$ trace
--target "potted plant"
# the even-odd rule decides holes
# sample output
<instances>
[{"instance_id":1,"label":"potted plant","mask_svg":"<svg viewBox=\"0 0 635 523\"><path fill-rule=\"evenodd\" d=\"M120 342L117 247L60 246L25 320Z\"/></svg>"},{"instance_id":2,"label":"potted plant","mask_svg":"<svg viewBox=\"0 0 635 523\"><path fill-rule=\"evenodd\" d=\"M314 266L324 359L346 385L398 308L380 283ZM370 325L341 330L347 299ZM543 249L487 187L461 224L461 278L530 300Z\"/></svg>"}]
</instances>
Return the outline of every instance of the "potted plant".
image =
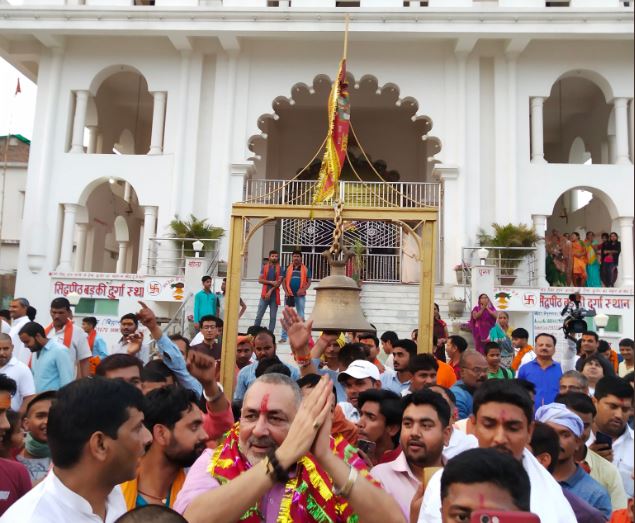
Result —
<instances>
[{"instance_id":1,"label":"potted plant","mask_svg":"<svg viewBox=\"0 0 635 523\"><path fill-rule=\"evenodd\" d=\"M448 315L452 318L456 318L461 317L464 313L466 305L466 300L461 298L452 298L448 303Z\"/></svg>"},{"instance_id":2,"label":"potted plant","mask_svg":"<svg viewBox=\"0 0 635 523\"><path fill-rule=\"evenodd\" d=\"M507 286L513 285L516 279L516 270L525 256L530 253L530 249L541 239L533 227L522 224L515 225L511 223L504 225L492 223L493 234L486 233L482 228L478 235L479 246L487 247L498 247L497 252L499 257L500 285Z\"/></svg>"},{"instance_id":3,"label":"potted plant","mask_svg":"<svg viewBox=\"0 0 635 523\"><path fill-rule=\"evenodd\" d=\"M194 238L200 240L206 240L219 239L226 233L222 227L217 227L207 223L207 219L199 219L191 214L188 220L181 220L177 215L169 224L173 235L177 238ZM186 242L183 251L185 257L193 257L195 253L191 242ZM203 253L210 250L210 242L203 242L204 246L202 252ZM180 247L183 242L180 240L175 240L175 243Z\"/></svg>"},{"instance_id":4,"label":"potted plant","mask_svg":"<svg viewBox=\"0 0 635 523\"><path fill-rule=\"evenodd\" d=\"M459 285L463 285L464 281L465 280L466 284L470 284L471 277L470 272L471 266L464 262L462 262L452 267L455 272L457 283ZM465 278L464 277L464 273L467 273Z\"/></svg>"}]
</instances>

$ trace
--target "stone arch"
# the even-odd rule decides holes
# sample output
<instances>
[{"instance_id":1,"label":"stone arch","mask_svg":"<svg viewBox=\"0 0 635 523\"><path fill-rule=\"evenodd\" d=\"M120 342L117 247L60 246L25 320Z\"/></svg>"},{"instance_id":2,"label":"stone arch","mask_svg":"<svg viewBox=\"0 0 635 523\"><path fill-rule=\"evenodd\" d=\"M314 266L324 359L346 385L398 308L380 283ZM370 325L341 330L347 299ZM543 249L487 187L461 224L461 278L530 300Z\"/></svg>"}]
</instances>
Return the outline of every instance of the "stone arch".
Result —
<instances>
[{"instance_id":1,"label":"stone arch","mask_svg":"<svg viewBox=\"0 0 635 523\"><path fill-rule=\"evenodd\" d=\"M591 159L590 153L586 150L586 146L583 139L578 136L572 141L571 146L569 152L569 157L568 164L584 164Z\"/></svg>"},{"instance_id":2,"label":"stone arch","mask_svg":"<svg viewBox=\"0 0 635 523\"><path fill-rule=\"evenodd\" d=\"M351 100L351 121L366 152L373 162L382 162L388 172L398 173L403 181L404 173L418 172L411 181L422 181L431 180L434 157L441 149L441 141L436 137L430 135L433 123L430 117L417 114L419 107L417 100L410 96L401 97L399 85L391 82L381 85L375 76L366 74L357 80L349 71L347 75ZM311 158L326 134L327 124L326 102L332 83L329 76L321 73L316 75L310 85L300 81L293 85L288 96L278 96L272 102L272 112L262 114L257 120L257 125L261 132L248 138L248 147L252 154L254 178L291 178ZM378 140L372 145L374 137L369 115L372 110L387 114L398 121L403 129L409 128L411 149L415 150L417 154L399 155L415 158L413 166L394 166L384 151L379 151ZM293 136L307 136L304 144L296 144L301 149L296 160L290 160L288 165L272 169L272 165L282 161L280 151L284 150L288 154L288 148L283 147L284 133ZM296 127L292 132L287 129L302 111L311 119L312 125L300 130ZM349 138L349 148L356 145L351 134ZM321 154L317 154L315 162L319 160ZM284 176L277 175L276 172L284 172ZM374 122L377 128L382 127Z\"/></svg>"},{"instance_id":3,"label":"stone arch","mask_svg":"<svg viewBox=\"0 0 635 523\"><path fill-rule=\"evenodd\" d=\"M132 144L132 148L126 150L124 154L146 154L149 150L151 136L154 100L149 90L147 79L139 70L131 66L118 65L105 68L96 75L90 85L90 91L94 96L96 119L99 123L98 131L100 136L101 148L100 152L104 154L113 154L113 148L119 142L123 132L127 129L132 134L132 140L128 140L128 145Z\"/></svg>"},{"instance_id":4,"label":"stone arch","mask_svg":"<svg viewBox=\"0 0 635 523\"><path fill-rule=\"evenodd\" d=\"M619 211L612 197L602 190L589 186L573 186L559 193L555 198L552 209L552 213L547 220L547 230L557 229L563 232L570 232L574 231L583 232L591 230L598 235L602 232L610 232L613 227L613 222L619 215ZM576 200L579 196L578 191L583 191L591 194L591 198L578 204L576 209Z\"/></svg>"},{"instance_id":5,"label":"stone arch","mask_svg":"<svg viewBox=\"0 0 635 523\"><path fill-rule=\"evenodd\" d=\"M543 112L544 128L544 157L550 163L570 163L570 152L574 141L578 138L584 142L594 164L608 163L607 155L603 152L608 142L607 127L612 106L607 103L607 93L612 97L612 91L606 91L609 87L606 81L598 75L566 74L560 76L552 86L549 97L545 100Z\"/></svg>"},{"instance_id":6,"label":"stone arch","mask_svg":"<svg viewBox=\"0 0 635 523\"><path fill-rule=\"evenodd\" d=\"M94 180L85 187L80 196L78 203L82 206L87 226L85 245L81 246L86 251L78 254L84 261L82 265L85 271L114 272L118 269L122 272L135 272L140 260L139 244L141 239L141 229L144 217L134 188L125 180L104 177ZM121 250L121 243L126 243L126 250ZM125 257L120 263L118 257L123 253Z\"/></svg>"},{"instance_id":7,"label":"stone arch","mask_svg":"<svg viewBox=\"0 0 635 523\"><path fill-rule=\"evenodd\" d=\"M606 77L596 71L585 69L573 69L561 74L552 84L552 86L560 80L567 78L581 78L595 84L602 92L607 104L612 102L614 97L614 92L610 83Z\"/></svg>"}]
</instances>

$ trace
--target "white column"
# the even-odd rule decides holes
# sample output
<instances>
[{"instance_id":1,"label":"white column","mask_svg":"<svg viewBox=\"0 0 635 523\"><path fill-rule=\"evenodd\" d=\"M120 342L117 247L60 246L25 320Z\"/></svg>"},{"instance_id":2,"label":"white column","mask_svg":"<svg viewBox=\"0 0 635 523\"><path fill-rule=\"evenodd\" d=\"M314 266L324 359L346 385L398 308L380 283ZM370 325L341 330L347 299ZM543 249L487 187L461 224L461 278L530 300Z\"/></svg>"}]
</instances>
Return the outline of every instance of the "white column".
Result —
<instances>
[{"instance_id":1,"label":"white column","mask_svg":"<svg viewBox=\"0 0 635 523\"><path fill-rule=\"evenodd\" d=\"M144 206L144 217L143 240L141 256L140 272L144 274L148 274L148 260L151 244L150 240L155 234L158 207L153 206Z\"/></svg>"},{"instance_id":2,"label":"white column","mask_svg":"<svg viewBox=\"0 0 635 523\"><path fill-rule=\"evenodd\" d=\"M46 267L47 271L54 265L54 260L50 260L50 265L46 265L46 251L47 219L46 212L51 180L54 180L53 161L53 144L55 140L58 115L61 71L64 52L63 48L52 48L49 57L44 50L40 62L38 80L48 88L43 91L42 98L38 95L38 108L41 101L44 107L42 119L37 118L34 128L34 144L40 144L39 155L33 153L39 148L31 149L32 160L29 164L25 206L30 212L25 217L23 238L27 249L27 263L31 272L38 273ZM18 285L20 280L20 274L18 274Z\"/></svg>"},{"instance_id":3,"label":"white column","mask_svg":"<svg viewBox=\"0 0 635 523\"><path fill-rule=\"evenodd\" d=\"M83 144L83 139L89 93L87 90L79 90L75 92L76 100L72 134L72 139L70 153L84 153Z\"/></svg>"},{"instance_id":4,"label":"white column","mask_svg":"<svg viewBox=\"0 0 635 523\"><path fill-rule=\"evenodd\" d=\"M188 119L188 99L190 80L190 71L192 51L181 51L181 63L179 88L178 115L174 148L174 168L172 174L171 215L180 215L180 198L181 192L180 187L186 174L185 169L186 160L185 155L187 141Z\"/></svg>"},{"instance_id":5,"label":"white column","mask_svg":"<svg viewBox=\"0 0 635 523\"><path fill-rule=\"evenodd\" d=\"M98 126L87 126L88 134L88 139L87 154L95 154L97 151L97 146Z\"/></svg>"},{"instance_id":6,"label":"white column","mask_svg":"<svg viewBox=\"0 0 635 523\"><path fill-rule=\"evenodd\" d=\"M631 164L629 157L628 132L628 100L625 98L615 98L614 101L616 140L616 164Z\"/></svg>"},{"instance_id":7,"label":"white column","mask_svg":"<svg viewBox=\"0 0 635 523\"><path fill-rule=\"evenodd\" d=\"M103 135L102 133L98 133L97 137L96 148L96 154L103 154Z\"/></svg>"},{"instance_id":8,"label":"white column","mask_svg":"<svg viewBox=\"0 0 635 523\"><path fill-rule=\"evenodd\" d=\"M73 269L74 272L80 272L84 271L84 266L86 249L87 229L87 224L83 223L76 223L77 241Z\"/></svg>"},{"instance_id":9,"label":"white column","mask_svg":"<svg viewBox=\"0 0 635 523\"><path fill-rule=\"evenodd\" d=\"M127 257L128 245L128 241L118 241L118 255L116 267L116 273L124 273L125 271Z\"/></svg>"},{"instance_id":10,"label":"white column","mask_svg":"<svg viewBox=\"0 0 635 523\"><path fill-rule=\"evenodd\" d=\"M607 135L608 141L608 158L610 164L617 164L617 151L616 136L611 134Z\"/></svg>"},{"instance_id":11,"label":"white column","mask_svg":"<svg viewBox=\"0 0 635 523\"><path fill-rule=\"evenodd\" d=\"M549 286L546 278L546 256L545 237L547 225L547 216L543 215L532 215L533 225L536 232L541 238L536 244L537 284L541 288Z\"/></svg>"},{"instance_id":12,"label":"white column","mask_svg":"<svg viewBox=\"0 0 635 523\"><path fill-rule=\"evenodd\" d=\"M507 77L507 121L508 125L507 134L507 175L508 179L507 210L507 220L511 223L516 222L516 212L518 207L517 200L517 123L517 63L518 53L514 52L506 53Z\"/></svg>"},{"instance_id":13,"label":"white column","mask_svg":"<svg viewBox=\"0 0 635 523\"><path fill-rule=\"evenodd\" d=\"M619 265L619 283L621 287L633 288L635 284L634 279L633 224L633 217L620 217L616 219L619 226L619 239L621 243L621 251Z\"/></svg>"},{"instance_id":14,"label":"white column","mask_svg":"<svg viewBox=\"0 0 635 523\"><path fill-rule=\"evenodd\" d=\"M462 218L456 210L463 200L461 193L461 184L458 167L440 164L434 169L442 183L443 195L440 209L443 214L443 229L439 231L443 236L442 280L445 285L455 285L453 266L461 261L461 248L463 243L464 231Z\"/></svg>"},{"instance_id":15,"label":"white column","mask_svg":"<svg viewBox=\"0 0 635 523\"><path fill-rule=\"evenodd\" d=\"M629 103L628 119L629 139L630 155L631 161L635 163L635 142L634 135L635 131L634 124L634 118L635 114L634 107L635 100L631 99Z\"/></svg>"},{"instance_id":16,"label":"white column","mask_svg":"<svg viewBox=\"0 0 635 523\"><path fill-rule=\"evenodd\" d=\"M157 91L151 93L153 97L153 114L151 138L151 144L148 154L152 155L157 154L162 154L163 150L163 141L165 117L166 99L167 92L163 91Z\"/></svg>"},{"instance_id":17,"label":"white column","mask_svg":"<svg viewBox=\"0 0 635 523\"><path fill-rule=\"evenodd\" d=\"M75 218L78 207L76 204L64 204L64 208L63 227L61 243L60 256L59 264L56 271L63 272L69 272L73 269L71 263L72 257L72 251L74 235Z\"/></svg>"},{"instance_id":18,"label":"white column","mask_svg":"<svg viewBox=\"0 0 635 523\"><path fill-rule=\"evenodd\" d=\"M543 108L545 97L532 97L531 102L531 163L546 163L544 156L544 145L543 122Z\"/></svg>"}]
</instances>

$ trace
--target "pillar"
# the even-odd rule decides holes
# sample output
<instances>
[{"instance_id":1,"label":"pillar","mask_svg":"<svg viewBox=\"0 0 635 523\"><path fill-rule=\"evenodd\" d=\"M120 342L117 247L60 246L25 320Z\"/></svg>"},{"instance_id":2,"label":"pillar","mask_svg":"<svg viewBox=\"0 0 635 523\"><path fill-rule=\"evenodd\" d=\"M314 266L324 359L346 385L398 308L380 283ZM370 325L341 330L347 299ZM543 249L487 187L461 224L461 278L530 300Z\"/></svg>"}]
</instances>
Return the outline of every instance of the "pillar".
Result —
<instances>
[{"instance_id":1,"label":"pillar","mask_svg":"<svg viewBox=\"0 0 635 523\"><path fill-rule=\"evenodd\" d=\"M547 225L547 216L543 215L532 215L533 225L534 229L541 239L536 243L537 285L542 288L549 286L546 277L546 256L545 237Z\"/></svg>"},{"instance_id":2,"label":"pillar","mask_svg":"<svg viewBox=\"0 0 635 523\"><path fill-rule=\"evenodd\" d=\"M167 93L164 91L157 91L151 93L153 97L153 113L151 139L150 149L147 153L151 155L158 154L162 154L163 150L163 142L165 118L166 98Z\"/></svg>"},{"instance_id":3,"label":"pillar","mask_svg":"<svg viewBox=\"0 0 635 523\"><path fill-rule=\"evenodd\" d=\"M635 284L634 279L633 224L633 217L618 217L617 221L619 228L619 239L621 243L621 251L619 263L619 283L621 287L633 288Z\"/></svg>"},{"instance_id":4,"label":"pillar","mask_svg":"<svg viewBox=\"0 0 635 523\"><path fill-rule=\"evenodd\" d=\"M544 156L544 145L543 122L543 108L545 97L531 97L531 163L546 163Z\"/></svg>"},{"instance_id":5,"label":"pillar","mask_svg":"<svg viewBox=\"0 0 635 523\"><path fill-rule=\"evenodd\" d=\"M627 164L632 164L629 158L628 131L628 100L625 98L615 98L614 103L615 128L616 134L615 138L616 144L616 164L626 165Z\"/></svg>"},{"instance_id":6,"label":"pillar","mask_svg":"<svg viewBox=\"0 0 635 523\"><path fill-rule=\"evenodd\" d=\"M58 272L69 272L73 269L71 263L72 257L72 249L73 245L75 221L78 205L74 204L64 204L64 210L63 225L59 263L57 269Z\"/></svg>"},{"instance_id":7,"label":"pillar","mask_svg":"<svg viewBox=\"0 0 635 523\"><path fill-rule=\"evenodd\" d=\"M73 269L74 272L83 272L85 263L86 244L87 236L87 224L83 223L76 223L77 241Z\"/></svg>"},{"instance_id":8,"label":"pillar","mask_svg":"<svg viewBox=\"0 0 635 523\"><path fill-rule=\"evenodd\" d=\"M118 241L118 255L116 267L116 273L122 273L126 272L126 265L128 246L129 241Z\"/></svg>"},{"instance_id":9,"label":"pillar","mask_svg":"<svg viewBox=\"0 0 635 523\"><path fill-rule=\"evenodd\" d=\"M608 158L610 164L616 164L618 156L617 157L617 152L616 135L609 134L607 137L608 141Z\"/></svg>"},{"instance_id":10,"label":"pillar","mask_svg":"<svg viewBox=\"0 0 635 523\"><path fill-rule=\"evenodd\" d=\"M84 153L83 144L83 139L89 93L87 90L77 90L75 94L76 103L73 124L71 147L70 152L73 153Z\"/></svg>"},{"instance_id":11,"label":"pillar","mask_svg":"<svg viewBox=\"0 0 635 523\"><path fill-rule=\"evenodd\" d=\"M143 206L144 214L143 240L141 256L140 272L144 274L148 274L148 264L151 245L151 239L155 234L158 207L153 206Z\"/></svg>"},{"instance_id":12,"label":"pillar","mask_svg":"<svg viewBox=\"0 0 635 523\"><path fill-rule=\"evenodd\" d=\"M96 154L97 150L97 146L98 126L87 126L88 134L88 139L87 154Z\"/></svg>"},{"instance_id":13,"label":"pillar","mask_svg":"<svg viewBox=\"0 0 635 523\"><path fill-rule=\"evenodd\" d=\"M462 217L455 210L462 200L461 189L461 181L459 177L459 167L440 164L434 168L442 183L443 196L441 203L442 223L443 229L439 231L442 236L443 254L442 280L445 285L455 285L453 266L461 261L461 249L463 245L464 231Z\"/></svg>"}]
</instances>

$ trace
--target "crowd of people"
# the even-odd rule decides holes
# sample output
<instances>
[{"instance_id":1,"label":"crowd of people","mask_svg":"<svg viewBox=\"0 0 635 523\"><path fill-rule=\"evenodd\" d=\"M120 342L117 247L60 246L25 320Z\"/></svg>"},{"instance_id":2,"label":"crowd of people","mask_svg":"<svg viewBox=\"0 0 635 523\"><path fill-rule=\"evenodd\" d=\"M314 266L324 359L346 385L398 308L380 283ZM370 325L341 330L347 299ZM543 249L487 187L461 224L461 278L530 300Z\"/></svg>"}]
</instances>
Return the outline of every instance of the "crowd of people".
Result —
<instances>
[{"instance_id":1,"label":"crowd of people","mask_svg":"<svg viewBox=\"0 0 635 523\"><path fill-rule=\"evenodd\" d=\"M593 331L582 333L574 369L564 369L555 361L556 339L549 334L539 333L531 346L526 329L509 327L509 318L494 309L484 295L473 313L473 324L487 320L487 326L478 325L473 348L462 336L449 334L435 307L434 354L417 354L416 330L408 340L393 332L322 332L314 338L310 326L292 306L284 306L281 323L288 338L293 361L282 361L276 352L276 337L270 329L256 325L227 343L235 346L235 384L232 398L219 385L219 363L224 356L221 319L209 313L198 317L202 341L193 345L184 336L164 334L153 311L142 303L139 312L121 317L121 338L109 348L96 332L94 318L82 318L81 327L74 323L68 299L52 300L49 325L39 323L25 298L13 300L0 342L0 522L168 522L307 521L450 522L469 521L472 514L514 511L536 514L542 522L633 522L633 339L621 339L617 353ZM270 280L264 272L262 285L271 287L278 280Z\"/></svg>"},{"instance_id":2,"label":"crowd of people","mask_svg":"<svg viewBox=\"0 0 635 523\"><path fill-rule=\"evenodd\" d=\"M599 240L592 231L587 231L583 240L578 232L562 233L554 228L551 233L545 239L547 257L546 262L546 279L551 286L602 287L614 287L618 274L618 268L621 246L617 232L602 233Z\"/></svg>"}]
</instances>

